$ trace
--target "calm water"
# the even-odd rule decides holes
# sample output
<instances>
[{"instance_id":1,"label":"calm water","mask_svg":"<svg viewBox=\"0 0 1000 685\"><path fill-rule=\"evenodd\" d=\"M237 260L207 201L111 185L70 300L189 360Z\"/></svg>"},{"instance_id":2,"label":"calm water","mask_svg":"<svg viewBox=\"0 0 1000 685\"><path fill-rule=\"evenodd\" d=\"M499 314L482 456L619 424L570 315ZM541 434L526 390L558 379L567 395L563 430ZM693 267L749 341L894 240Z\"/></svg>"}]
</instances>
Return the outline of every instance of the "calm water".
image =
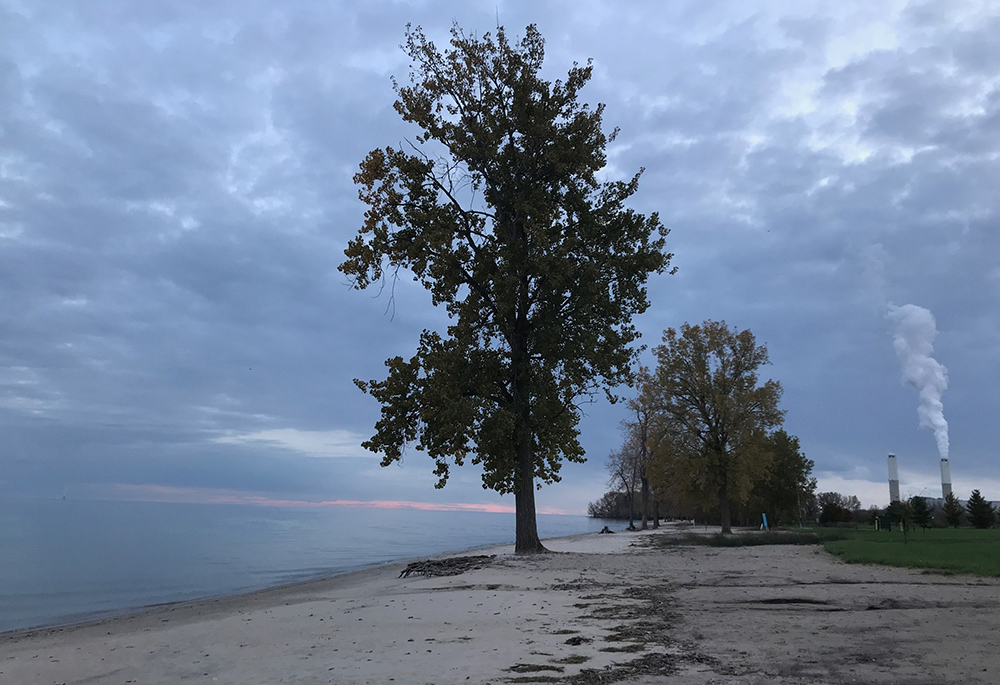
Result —
<instances>
[{"instance_id":1,"label":"calm water","mask_svg":"<svg viewBox=\"0 0 1000 685\"><path fill-rule=\"evenodd\" d=\"M22 500L0 504L0 631L70 622L97 615L109 615L152 604L228 594L344 572L391 561L480 546L513 542L513 514L331 508L306 510L236 505L207 505L61 500ZM539 534L544 538L598 531L607 522L582 516L538 516Z\"/></svg>"}]
</instances>

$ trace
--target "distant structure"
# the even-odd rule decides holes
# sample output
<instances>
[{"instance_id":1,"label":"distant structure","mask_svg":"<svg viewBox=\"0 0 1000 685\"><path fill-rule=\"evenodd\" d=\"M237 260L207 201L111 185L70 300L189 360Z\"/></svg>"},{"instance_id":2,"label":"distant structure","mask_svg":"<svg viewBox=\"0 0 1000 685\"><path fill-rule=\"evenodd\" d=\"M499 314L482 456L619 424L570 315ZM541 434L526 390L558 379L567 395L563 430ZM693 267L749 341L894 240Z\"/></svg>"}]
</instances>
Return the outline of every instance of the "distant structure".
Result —
<instances>
[{"instance_id":1,"label":"distant structure","mask_svg":"<svg viewBox=\"0 0 1000 685\"><path fill-rule=\"evenodd\" d=\"M888 467L889 487L890 503L900 502L900 497L898 470L896 456L893 454L888 454Z\"/></svg>"},{"instance_id":2,"label":"distant structure","mask_svg":"<svg viewBox=\"0 0 1000 685\"><path fill-rule=\"evenodd\" d=\"M942 492L942 498L947 498L952 492L952 486L949 459L943 457L940 461Z\"/></svg>"}]
</instances>

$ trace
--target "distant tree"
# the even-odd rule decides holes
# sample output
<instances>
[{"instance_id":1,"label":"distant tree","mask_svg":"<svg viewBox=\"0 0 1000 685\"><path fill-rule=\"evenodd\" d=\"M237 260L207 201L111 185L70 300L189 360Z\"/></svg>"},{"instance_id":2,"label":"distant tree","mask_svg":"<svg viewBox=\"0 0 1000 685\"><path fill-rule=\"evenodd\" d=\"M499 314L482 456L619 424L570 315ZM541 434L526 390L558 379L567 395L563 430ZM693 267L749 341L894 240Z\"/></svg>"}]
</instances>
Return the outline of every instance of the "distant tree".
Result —
<instances>
[{"instance_id":1,"label":"distant tree","mask_svg":"<svg viewBox=\"0 0 1000 685\"><path fill-rule=\"evenodd\" d=\"M672 256L664 251L666 231L655 213L645 217L625 205L637 190L639 174L626 181L603 181L597 175L607 162L606 146L615 136L602 133L603 105L591 108L579 101L580 91L592 76L592 65L573 65L565 80L549 81L541 77L545 42L535 26L528 26L523 39L513 44L502 27L479 38L467 36L456 24L444 53L418 28L407 28L404 49L412 68L408 84L395 83L397 114L420 130L403 148L375 149L367 155L354 179L367 210L359 234L348 243L340 269L359 290L392 278L406 268L451 318L446 333L424 330L412 359L390 358L386 380L355 381L382 405L381 416L364 448L383 455L383 467L400 460L407 443L434 459L438 488L446 484L450 467L469 460L481 467L483 486L515 497L515 548L518 553L544 551L536 530L535 483L557 483L562 462L584 462L584 451L579 441L580 400L630 381L638 352L631 344L640 336L631 319L649 307L646 286L649 274L665 272Z\"/></svg>"},{"instance_id":2,"label":"distant tree","mask_svg":"<svg viewBox=\"0 0 1000 685\"><path fill-rule=\"evenodd\" d=\"M910 504L910 500L902 500L900 501L891 502L886 512L892 522L901 528L904 534L904 543L908 543L908 536L913 524L913 510Z\"/></svg>"},{"instance_id":3,"label":"distant tree","mask_svg":"<svg viewBox=\"0 0 1000 685\"><path fill-rule=\"evenodd\" d=\"M609 518L606 514L609 507L609 498L613 493L609 491L604 494L601 499L588 503L587 514L589 517L600 518Z\"/></svg>"},{"instance_id":4,"label":"distant tree","mask_svg":"<svg viewBox=\"0 0 1000 685\"><path fill-rule=\"evenodd\" d=\"M871 505L867 511L865 512L864 523L874 526L878 518L882 516L882 511L875 505Z\"/></svg>"},{"instance_id":5,"label":"distant tree","mask_svg":"<svg viewBox=\"0 0 1000 685\"><path fill-rule=\"evenodd\" d=\"M806 457L801 451L798 438L780 429L765 438L765 448L771 453L771 463L768 475L756 484L751 496L751 504L757 504L760 510L767 513L772 525L785 525L802 522L804 513L804 505L814 496L816 488L816 479L811 477L814 462Z\"/></svg>"},{"instance_id":6,"label":"distant tree","mask_svg":"<svg viewBox=\"0 0 1000 685\"><path fill-rule=\"evenodd\" d=\"M626 493L616 490L612 490L605 493L602 498L588 505L588 516L596 518L623 519L628 517L629 505L628 497Z\"/></svg>"},{"instance_id":7,"label":"distant tree","mask_svg":"<svg viewBox=\"0 0 1000 685\"><path fill-rule=\"evenodd\" d=\"M656 403L651 386L652 379L647 368L640 366L636 376L636 396L628 400L627 404L631 417L623 422L622 427L627 437L626 441L635 450L640 484L641 502L641 530L648 529L650 496L650 463L658 440Z\"/></svg>"},{"instance_id":8,"label":"distant tree","mask_svg":"<svg viewBox=\"0 0 1000 685\"><path fill-rule=\"evenodd\" d=\"M845 496L836 492L825 492L817 495L816 499L820 509L819 520L820 524L839 523L847 523L855 521L861 509L861 504L856 496Z\"/></svg>"},{"instance_id":9,"label":"distant tree","mask_svg":"<svg viewBox=\"0 0 1000 685\"><path fill-rule=\"evenodd\" d=\"M926 499L920 496L915 496L910 498L909 503L913 524L920 527L925 530L930 527L932 519L932 514L927 505Z\"/></svg>"},{"instance_id":10,"label":"distant tree","mask_svg":"<svg viewBox=\"0 0 1000 685\"><path fill-rule=\"evenodd\" d=\"M803 516L803 520L812 523L818 522L822 508L815 493L812 494L812 495L804 499L802 504Z\"/></svg>"},{"instance_id":11,"label":"distant tree","mask_svg":"<svg viewBox=\"0 0 1000 685\"><path fill-rule=\"evenodd\" d=\"M730 329L724 321L706 321L699 325L684 324L678 332L668 328L664 333L663 344L655 348L658 364L650 385L663 423L663 437L655 458L661 462L659 472L694 498L717 504L723 533L731 533L731 503L746 502L754 485L769 472L772 457L765 445L765 434L782 423L783 413L778 407L782 387L774 379L759 383L758 370L769 362L766 346L758 344L751 330Z\"/></svg>"},{"instance_id":12,"label":"distant tree","mask_svg":"<svg viewBox=\"0 0 1000 685\"><path fill-rule=\"evenodd\" d=\"M958 527L962 524L962 520L965 510L959 502L954 493L949 493L945 498L942 511L945 520L948 526L954 527Z\"/></svg>"},{"instance_id":13,"label":"distant tree","mask_svg":"<svg viewBox=\"0 0 1000 685\"><path fill-rule=\"evenodd\" d=\"M633 439L627 439L619 449L610 452L606 463L606 467L611 477L610 484L614 487L620 486L626 494L628 503L629 530L634 530L635 502L635 492L641 485L641 478L642 466L638 449Z\"/></svg>"},{"instance_id":14,"label":"distant tree","mask_svg":"<svg viewBox=\"0 0 1000 685\"><path fill-rule=\"evenodd\" d=\"M985 529L993 526L996 519L996 512L990 503L983 497L978 489L973 490L967 502L966 509L970 523L976 528Z\"/></svg>"}]
</instances>

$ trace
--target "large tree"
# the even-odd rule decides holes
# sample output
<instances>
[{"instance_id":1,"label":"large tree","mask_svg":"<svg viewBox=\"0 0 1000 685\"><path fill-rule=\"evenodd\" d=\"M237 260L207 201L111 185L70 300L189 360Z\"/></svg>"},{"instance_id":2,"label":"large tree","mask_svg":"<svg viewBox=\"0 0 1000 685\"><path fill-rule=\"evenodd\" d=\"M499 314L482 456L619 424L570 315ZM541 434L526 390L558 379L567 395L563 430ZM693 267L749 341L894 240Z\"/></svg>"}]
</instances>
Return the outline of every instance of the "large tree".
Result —
<instances>
[{"instance_id":1,"label":"large tree","mask_svg":"<svg viewBox=\"0 0 1000 685\"><path fill-rule=\"evenodd\" d=\"M766 433L782 423L783 413L778 407L781 391L780 384L773 380L759 383L758 370L769 362L766 346L758 345L752 331L731 329L723 321L707 321L699 325L684 324L678 332L671 328L664 332L663 344L654 349L658 362L653 381L657 395L657 406L664 419L665 435L657 458L664 462L657 471L680 483L688 492L704 501L714 500L717 504L724 534L731 532L730 503L746 501L754 485L769 472L771 455L766 445Z\"/></svg>"},{"instance_id":2,"label":"large tree","mask_svg":"<svg viewBox=\"0 0 1000 685\"><path fill-rule=\"evenodd\" d=\"M482 466L484 487L515 495L517 552L542 551L535 522L535 484L557 482L562 461L584 461L578 435L579 399L629 381L636 353L630 344L639 336L631 319L648 307L645 285L649 275L667 270L671 256L663 251L666 232L655 213L646 217L624 206L637 189L639 173L625 181L598 181L597 172L606 166L606 145L615 136L602 133L602 105L592 108L578 101L579 92L591 77L592 67L573 64L565 81L540 78L545 44L535 26L528 26L522 41L512 44L502 28L477 40L455 27L447 50L441 51L417 28L408 28L404 48L412 67L408 84L395 83L397 113L420 130L405 146L372 150L354 179L368 208L359 235L349 243L341 269L359 290L407 268L448 313L452 324L442 333L425 329L412 359L389 358L387 379L356 383L383 404L375 435L363 445L383 455L383 466L400 459L405 444L413 442L435 460L439 488L447 482L450 464L469 460Z\"/></svg>"}]
</instances>

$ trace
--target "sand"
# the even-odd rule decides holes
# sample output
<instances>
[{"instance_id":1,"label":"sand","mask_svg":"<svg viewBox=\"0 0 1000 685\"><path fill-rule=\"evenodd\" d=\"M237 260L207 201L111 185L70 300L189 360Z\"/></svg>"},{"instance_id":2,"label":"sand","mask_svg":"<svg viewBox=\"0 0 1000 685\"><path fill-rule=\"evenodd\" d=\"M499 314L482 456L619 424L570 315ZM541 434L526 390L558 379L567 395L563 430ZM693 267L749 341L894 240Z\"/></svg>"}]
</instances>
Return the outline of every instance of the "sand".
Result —
<instances>
[{"instance_id":1,"label":"sand","mask_svg":"<svg viewBox=\"0 0 1000 685\"><path fill-rule=\"evenodd\" d=\"M509 546L472 552L498 555L490 566L449 577L398 576L405 563L233 597L156 608L132 615L68 627L0 635L0 683L42 685L53 683L252 683L425 684L526 682L779 685L787 683L999 683L1000 675L1000 582L972 577L931 575L899 569L842 564L816 547L775 546L726 549L705 547L650 548L642 544L649 533L575 536L545 543L557 553L516 558Z\"/></svg>"}]
</instances>

